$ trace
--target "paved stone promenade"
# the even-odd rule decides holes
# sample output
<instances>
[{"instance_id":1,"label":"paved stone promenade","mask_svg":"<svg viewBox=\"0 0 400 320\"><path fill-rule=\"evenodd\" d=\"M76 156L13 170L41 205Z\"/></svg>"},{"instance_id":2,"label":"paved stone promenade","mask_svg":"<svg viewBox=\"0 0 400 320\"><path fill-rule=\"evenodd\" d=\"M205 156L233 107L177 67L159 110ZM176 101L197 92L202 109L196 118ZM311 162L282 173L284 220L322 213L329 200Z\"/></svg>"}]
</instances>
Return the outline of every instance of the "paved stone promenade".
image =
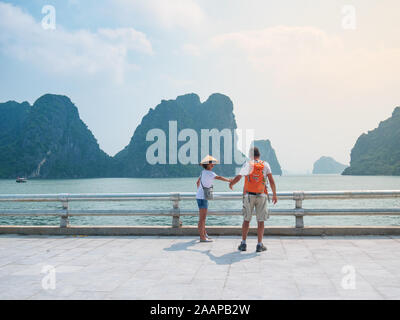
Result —
<instances>
[{"instance_id":1,"label":"paved stone promenade","mask_svg":"<svg viewBox=\"0 0 400 320\"><path fill-rule=\"evenodd\" d=\"M237 246L240 240L236 237L216 237L214 243L199 243L197 239L186 237L76 237L0 235L0 299L400 299L400 237L267 237L264 242L268 248L267 252L255 253L256 238L248 239L248 252L237 252Z\"/></svg>"}]
</instances>

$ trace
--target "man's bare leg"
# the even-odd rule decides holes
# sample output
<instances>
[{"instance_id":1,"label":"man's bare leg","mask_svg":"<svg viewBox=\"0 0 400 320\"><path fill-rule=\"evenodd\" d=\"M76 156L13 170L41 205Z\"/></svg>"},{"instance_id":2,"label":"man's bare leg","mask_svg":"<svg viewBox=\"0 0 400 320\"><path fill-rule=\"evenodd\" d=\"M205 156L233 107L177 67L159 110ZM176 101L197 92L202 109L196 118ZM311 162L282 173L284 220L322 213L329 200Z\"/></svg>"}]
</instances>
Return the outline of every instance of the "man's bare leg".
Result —
<instances>
[{"instance_id":1,"label":"man's bare leg","mask_svg":"<svg viewBox=\"0 0 400 320\"><path fill-rule=\"evenodd\" d=\"M258 221L258 227L257 231L258 239L258 243L262 243L263 239L264 229L264 221Z\"/></svg>"},{"instance_id":2,"label":"man's bare leg","mask_svg":"<svg viewBox=\"0 0 400 320\"><path fill-rule=\"evenodd\" d=\"M249 226L250 222L245 220L244 219L242 226L242 240L245 241L246 241L248 232L249 230Z\"/></svg>"}]
</instances>

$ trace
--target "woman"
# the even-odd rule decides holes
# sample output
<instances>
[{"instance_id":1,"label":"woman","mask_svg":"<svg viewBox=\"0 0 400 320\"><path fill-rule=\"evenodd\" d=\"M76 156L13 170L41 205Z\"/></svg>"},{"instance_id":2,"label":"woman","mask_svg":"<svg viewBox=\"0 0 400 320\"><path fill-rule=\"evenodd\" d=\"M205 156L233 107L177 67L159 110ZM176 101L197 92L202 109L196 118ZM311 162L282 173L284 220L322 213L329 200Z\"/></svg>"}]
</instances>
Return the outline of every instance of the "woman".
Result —
<instances>
[{"instance_id":1,"label":"woman","mask_svg":"<svg viewBox=\"0 0 400 320\"><path fill-rule=\"evenodd\" d=\"M201 174L197 181L197 186L198 188L196 196L197 201L199 209L199 218L198 227L200 238L200 242L210 242L212 241L207 234L205 228L206 219L208 207L208 200L205 199L204 194L203 187L208 188L212 187L214 178L215 179L231 183L231 180L221 176L219 176L212 171L213 167L219 161L211 156L207 156L201 161L200 165L205 169L201 173Z\"/></svg>"}]
</instances>

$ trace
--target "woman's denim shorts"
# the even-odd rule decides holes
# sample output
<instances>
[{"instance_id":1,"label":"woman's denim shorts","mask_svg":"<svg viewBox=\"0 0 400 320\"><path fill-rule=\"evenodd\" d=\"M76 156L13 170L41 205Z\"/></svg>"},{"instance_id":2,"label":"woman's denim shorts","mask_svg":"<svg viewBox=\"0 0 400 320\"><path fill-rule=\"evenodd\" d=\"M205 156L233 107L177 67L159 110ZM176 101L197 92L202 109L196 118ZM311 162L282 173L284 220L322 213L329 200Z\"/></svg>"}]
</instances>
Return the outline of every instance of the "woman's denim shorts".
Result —
<instances>
[{"instance_id":1,"label":"woman's denim shorts","mask_svg":"<svg viewBox=\"0 0 400 320\"><path fill-rule=\"evenodd\" d=\"M197 200L198 208L201 209L208 209L208 200L202 199L195 199Z\"/></svg>"}]
</instances>

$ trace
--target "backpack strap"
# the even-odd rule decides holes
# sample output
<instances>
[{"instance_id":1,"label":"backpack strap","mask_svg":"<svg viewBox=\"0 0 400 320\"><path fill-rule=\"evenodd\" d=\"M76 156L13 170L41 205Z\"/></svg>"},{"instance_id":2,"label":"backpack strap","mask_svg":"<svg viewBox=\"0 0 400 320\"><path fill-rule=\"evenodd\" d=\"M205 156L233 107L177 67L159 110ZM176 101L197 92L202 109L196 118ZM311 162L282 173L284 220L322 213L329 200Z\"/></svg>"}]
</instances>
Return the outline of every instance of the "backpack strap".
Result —
<instances>
[{"instance_id":1,"label":"backpack strap","mask_svg":"<svg viewBox=\"0 0 400 320\"><path fill-rule=\"evenodd\" d=\"M203 191L204 189L204 187L202 183L202 177L204 169L201 173L200 177L200 181Z\"/></svg>"}]
</instances>

